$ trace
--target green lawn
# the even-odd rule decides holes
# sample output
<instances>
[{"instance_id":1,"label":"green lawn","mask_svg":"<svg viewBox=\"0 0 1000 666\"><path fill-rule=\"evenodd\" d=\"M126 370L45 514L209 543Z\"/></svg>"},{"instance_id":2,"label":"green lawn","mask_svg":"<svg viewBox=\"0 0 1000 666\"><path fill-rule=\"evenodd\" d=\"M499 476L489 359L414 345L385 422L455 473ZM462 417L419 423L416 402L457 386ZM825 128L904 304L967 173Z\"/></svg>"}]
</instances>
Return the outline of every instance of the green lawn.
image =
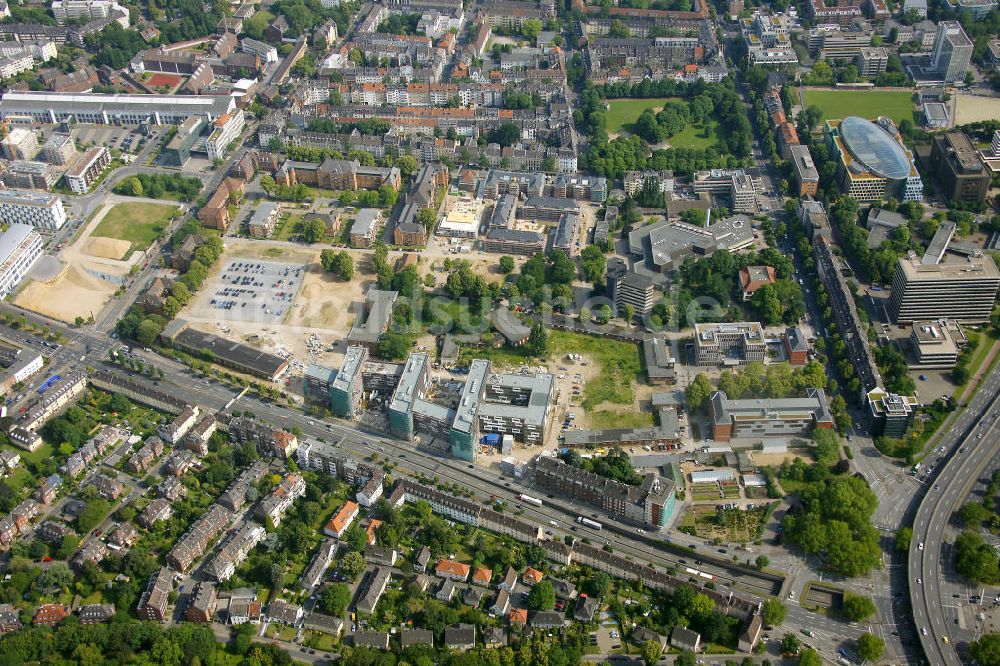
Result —
<instances>
[{"instance_id":1,"label":"green lawn","mask_svg":"<svg viewBox=\"0 0 1000 666\"><path fill-rule=\"evenodd\" d=\"M823 111L823 119L841 119L851 115L860 116L867 119L873 119L879 116L887 116L897 123L905 119L915 121L916 113L910 92L897 91L862 90L804 90L805 106L814 105L819 106Z\"/></svg>"},{"instance_id":2,"label":"green lawn","mask_svg":"<svg viewBox=\"0 0 1000 666\"><path fill-rule=\"evenodd\" d=\"M131 242L131 247L126 257L134 250L145 250L161 235L179 209L170 205L145 203L120 203L115 205L107 212L91 236L112 238Z\"/></svg>"},{"instance_id":3,"label":"green lawn","mask_svg":"<svg viewBox=\"0 0 1000 666\"><path fill-rule=\"evenodd\" d=\"M623 412L607 410L601 410L589 413L588 416L590 427L597 429L630 428L640 428L649 427L654 424L654 419L652 414L647 412Z\"/></svg>"},{"instance_id":4,"label":"green lawn","mask_svg":"<svg viewBox=\"0 0 1000 666\"><path fill-rule=\"evenodd\" d=\"M707 124L703 125L689 125L679 133L667 139L671 147L678 148L706 149L716 144L718 133L718 123L714 118L710 118Z\"/></svg>"},{"instance_id":5,"label":"green lawn","mask_svg":"<svg viewBox=\"0 0 1000 666\"><path fill-rule=\"evenodd\" d=\"M658 111L669 101L675 101L684 102L680 97L666 97L664 98L651 98L645 99L623 98L608 101L608 109L606 113L606 124L608 133L619 132L633 124L644 111L648 109Z\"/></svg>"}]
</instances>

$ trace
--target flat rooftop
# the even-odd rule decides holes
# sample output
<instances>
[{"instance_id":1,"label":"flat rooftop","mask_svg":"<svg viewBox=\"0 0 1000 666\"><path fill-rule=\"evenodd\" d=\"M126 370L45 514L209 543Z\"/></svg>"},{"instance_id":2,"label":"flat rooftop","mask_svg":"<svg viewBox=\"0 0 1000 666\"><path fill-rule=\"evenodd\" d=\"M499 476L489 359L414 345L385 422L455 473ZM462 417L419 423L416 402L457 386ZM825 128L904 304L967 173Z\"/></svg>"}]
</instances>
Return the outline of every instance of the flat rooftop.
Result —
<instances>
[{"instance_id":1,"label":"flat rooftop","mask_svg":"<svg viewBox=\"0 0 1000 666\"><path fill-rule=\"evenodd\" d=\"M980 257L953 258L945 254L945 260L935 264L921 264L920 260L900 259L899 264L907 280L927 281L932 280L950 280L957 281L966 280L973 281L985 279L995 279L1000 280L1000 274L992 258L988 254Z\"/></svg>"},{"instance_id":2,"label":"flat rooftop","mask_svg":"<svg viewBox=\"0 0 1000 666\"><path fill-rule=\"evenodd\" d=\"M255 373L265 376L273 377L279 374L287 365L285 360L277 356L238 342L230 341L212 334L186 328L174 337L174 342L190 349L210 352L223 361L251 370Z\"/></svg>"}]
</instances>

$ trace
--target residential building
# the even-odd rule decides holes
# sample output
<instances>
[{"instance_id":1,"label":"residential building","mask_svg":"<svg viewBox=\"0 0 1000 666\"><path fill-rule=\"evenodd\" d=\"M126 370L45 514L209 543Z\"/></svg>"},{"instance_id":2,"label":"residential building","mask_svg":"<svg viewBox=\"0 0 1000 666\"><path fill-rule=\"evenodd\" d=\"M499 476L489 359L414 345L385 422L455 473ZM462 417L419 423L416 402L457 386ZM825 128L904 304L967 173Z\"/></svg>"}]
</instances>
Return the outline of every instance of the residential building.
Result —
<instances>
[{"instance_id":1,"label":"residential building","mask_svg":"<svg viewBox=\"0 0 1000 666\"><path fill-rule=\"evenodd\" d=\"M295 627L301 622L303 614L303 610L301 606L286 601L282 599L274 599L268 604L267 613L267 619L272 622L284 624Z\"/></svg>"},{"instance_id":2,"label":"residential building","mask_svg":"<svg viewBox=\"0 0 1000 666\"><path fill-rule=\"evenodd\" d=\"M78 607L77 614L81 625L96 624L106 622L113 618L116 613L115 606L110 604L86 604Z\"/></svg>"},{"instance_id":3,"label":"residential building","mask_svg":"<svg viewBox=\"0 0 1000 666\"><path fill-rule=\"evenodd\" d=\"M306 486L304 479L299 474L289 473L281 480L269 496L260 502L255 513L260 520L269 520L273 526L278 526L285 511L291 506L294 501L305 494Z\"/></svg>"},{"instance_id":4,"label":"residential building","mask_svg":"<svg viewBox=\"0 0 1000 666\"><path fill-rule=\"evenodd\" d=\"M192 600L185 612L185 621L194 622L208 623L214 621L217 604L217 589L214 583L207 581L203 581L198 583L192 596Z\"/></svg>"},{"instance_id":5,"label":"residential building","mask_svg":"<svg viewBox=\"0 0 1000 666\"><path fill-rule=\"evenodd\" d=\"M714 392L709 402L709 415L712 427L712 438L718 442L726 442L734 438L757 438L784 437L808 435L816 428L833 428L834 424L822 387L806 389L807 398L766 399L731 399L722 391Z\"/></svg>"},{"instance_id":6,"label":"residential building","mask_svg":"<svg viewBox=\"0 0 1000 666\"><path fill-rule=\"evenodd\" d=\"M184 408L172 421L160 427L158 431L159 436L165 442L169 444L178 444L183 437L194 425L200 412L199 407L189 405Z\"/></svg>"},{"instance_id":7,"label":"residential building","mask_svg":"<svg viewBox=\"0 0 1000 666\"><path fill-rule=\"evenodd\" d=\"M476 629L474 624L459 624L446 627L444 633L444 644L451 650L463 651L473 649L476 644Z\"/></svg>"},{"instance_id":8,"label":"residential building","mask_svg":"<svg viewBox=\"0 0 1000 666\"><path fill-rule=\"evenodd\" d=\"M385 591L391 578L391 569L386 566L380 566L368 574L366 580L363 584L363 591L358 598L355 608L358 613L369 615L373 614L378 602Z\"/></svg>"},{"instance_id":9,"label":"residential building","mask_svg":"<svg viewBox=\"0 0 1000 666\"><path fill-rule=\"evenodd\" d=\"M738 638L738 650L752 654L763 632L763 619L761 614L754 614L750 619Z\"/></svg>"},{"instance_id":10,"label":"residential building","mask_svg":"<svg viewBox=\"0 0 1000 666\"><path fill-rule=\"evenodd\" d=\"M960 132L948 132L943 134L934 134L933 139L930 163L936 166L939 179L947 197L954 202L966 204L974 204L984 202L991 184L992 174L983 161L978 151L966 135Z\"/></svg>"},{"instance_id":11,"label":"residential building","mask_svg":"<svg viewBox=\"0 0 1000 666\"><path fill-rule=\"evenodd\" d=\"M347 500L338 512L326 525L323 530L323 533L340 539L345 533L359 513L359 505L353 501Z\"/></svg>"},{"instance_id":12,"label":"residential building","mask_svg":"<svg viewBox=\"0 0 1000 666\"><path fill-rule=\"evenodd\" d=\"M23 626L20 620L18 610L10 603L0 604L0 633L5 634L11 632L20 630Z\"/></svg>"},{"instance_id":13,"label":"residential building","mask_svg":"<svg viewBox=\"0 0 1000 666\"><path fill-rule=\"evenodd\" d=\"M4 186L14 188L48 190L54 186L61 176L60 172L51 165L44 162L16 160L9 163L7 171L0 175Z\"/></svg>"},{"instance_id":14,"label":"residential building","mask_svg":"<svg viewBox=\"0 0 1000 666\"><path fill-rule=\"evenodd\" d=\"M789 152L798 189L798 196L815 196L819 183L819 175L807 146L799 144L790 147Z\"/></svg>"},{"instance_id":15,"label":"residential building","mask_svg":"<svg viewBox=\"0 0 1000 666\"><path fill-rule=\"evenodd\" d=\"M376 209L360 209L357 214L349 232L349 242L352 248L365 248L369 247L376 237L382 218L380 211Z\"/></svg>"},{"instance_id":16,"label":"residential building","mask_svg":"<svg viewBox=\"0 0 1000 666\"><path fill-rule=\"evenodd\" d=\"M991 13L997 11L998 4L997 0L945 0L945 3L950 9L969 14L976 20L983 19Z\"/></svg>"},{"instance_id":17,"label":"residential building","mask_svg":"<svg viewBox=\"0 0 1000 666\"><path fill-rule=\"evenodd\" d=\"M129 10L114 0L52 0L51 9L58 25L65 25L72 20L81 20L101 19L115 16L122 28L129 28Z\"/></svg>"},{"instance_id":18,"label":"residential building","mask_svg":"<svg viewBox=\"0 0 1000 666\"><path fill-rule=\"evenodd\" d=\"M57 230L61 228L67 219L61 196L52 194L15 189L0 189L0 218L11 224L23 224L38 228Z\"/></svg>"},{"instance_id":19,"label":"residential building","mask_svg":"<svg viewBox=\"0 0 1000 666\"><path fill-rule=\"evenodd\" d=\"M55 626L62 622L69 614L67 608L61 604L42 604L36 608L32 623L36 626Z\"/></svg>"},{"instance_id":20,"label":"residential building","mask_svg":"<svg viewBox=\"0 0 1000 666\"><path fill-rule=\"evenodd\" d=\"M471 570L471 566L452 560L440 560L435 567L435 573L440 577L459 582L464 582L468 580Z\"/></svg>"},{"instance_id":21,"label":"residential building","mask_svg":"<svg viewBox=\"0 0 1000 666\"><path fill-rule=\"evenodd\" d=\"M34 130L28 128L16 127L12 127L0 143L0 147L5 158L9 160L31 160L38 151L38 140L37 135Z\"/></svg>"},{"instance_id":22,"label":"residential building","mask_svg":"<svg viewBox=\"0 0 1000 666\"><path fill-rule=\"evenodd\" d=\"M902 258L898 260L892 283L889 310L894 322L903 323L924 320L950 319L965 324L980 324L989 320L1000 284L1000 273L989 254L934 264L923 264L918 259Z\"/></svg>"},{"instance_id":23,"label":"residential building","mask_svg":"<svg viewBox=\"0 0 1000 666\"><path fill-rule=\"evenodd\" d=\"M277 49L264 42L259 41L248 37L245 37L240 40L240 52L252 55L259 57L264 64L269 64L278 61L278 54Z\"/></svg>"},{"instance_id":24,"label":"residential building","mask_svg":"<svg viewBox=\"0 0 1000 666\"><path fill-rule=\"evenodd\" d=\"M302 588L310 592L314 591L323 581L325 573L336 554L339 544L337 540L329 538L323 541L301 579L300 584Z\"/></svg>"},{"instance_id":25,"label":"residential building","mask_svg":"<svg viewBox=\"0 0 1000 666\"><path fill-rule=\"evenodd\" d=\"M162 567L152 574L137 606L137 613L140 619L152 621L162 621L168 618L167 609L170 594L173 590L173 575L167 567Z\"/></svg>"},{"instance_id":26,"label":"residential building","mask_svg":"<svg viewBox=\"0 0 1000 666\"><path fill-rule=\"evenodd\" d=\"M668 523L674 511L674 485L672 481L653 474L647 474L639 486L630 486L566 464L560 460L547 456L537 458L535 469L535 481L538 486L550 492L554 492L569 500L586 502L600 507L611 515L635 523L660 528Z\"/></svg>"},{"instance_id":27,"label":"residential building","mask_svg":"<svg viewBox=\"0 0 1000 666\"><path fill-rule=\"evenodd\" d=\"M172 506L170 502L163 498L157 498L148 504L141 513L138 519L139 523L144 527L148 529L152 529L155 523L168 520L172 514Z\"/></svg>"},{"instance_id":28,"label":"residential building","mask_svg":"<svg viewBox=\"0 0 1000 666\"><path fill-rule=\"evenodd\" d=\"M791 366L804 366L808 361L810 349L807 339L801 328L796 326L788 328L783 335L782 341L786 356Z\"/></svg>"},{"instance_id":29,"label":"residential building","mask_svg":"<svg viewBox=\"0 0 1000 666\"><path fill-rule=\"evenodd\" d=\"M262 239L270 237L276 226L279 218L280 208L277 203L265 201L259 205L248 222L248 232L251 237Z\"/></svg>"},{"instance_id":30,"label":"residential building","mask_svg":"<svg viewBox=\"0 0 1000 666\"><path fill-rule=\"evenodd\" d=\"M855 57L854 63L858 70L859 76L868 79L875 79L879 74L886 72L889 56L889 51L884 47L877 47L869 46L861 48Z\"/></svg>"},{"instance_id":31,"label":"residential building","mask_svg":"<svg viewBox=\"0 0 1000 666\"><path fill-rule=\"evenodd\" d=\"M387 331L392 320L395 303L399 292L370 288L366 294L365 302L362 309L357 315L347 337L347 343L352 346L357 345L366 348L370 351L374 351L382 335ZM340 372L334 383L334 390L337 390L340 379ZM345 370L342 366L341 373ZM345 357L345 365L348 363Z\"/></svg>"},{"instance_id":32,"label":"residential building","mask_svg":"<svg viewBox=\"0 0 1000 666\"><path fill-rule=\"evenodd\" d=\"M671 646L681 650L688 650L696 653L700 650L701 644L701 637L699 633L680 625L676 625L671 632L670 641Z\"/></svg>"},{"instance_id":33,"label":"residential building","mask_svg":"<svg viewBox=\"0 0 1000 666\"><path fill-rule=\"evenodd\" d=\"M85 151L79 156L74 164L65 174L66 183L75 194L85 194L111 164L111 157L110 152L105 146L95 146Z\"/></svg>"},{"instance_id":34,"label":"residential building","mask_svg":"<svg viewBox=\"0 0 1000 666\"><path fill-rule=\"evenodd\" d=\"M745 302L750 300L754 293L761 288L775 283L775 271L773 267L769 266L745 266L740 269L739 274L739 285Z\"/></svg>"},{"instance_id":35,"label":"residential building","mask_svg":"<svg viewBox=\"0 0 1000 666\"><path fill-rule=\"evenodd\" d=\"M204 552L208 545L223 532L230 522L231 516L227 510L218 504L213 504L208 510L193 523L181 539L177 541L167 555L167 561L169 565L179 572L185 572Z\"/></svg>"},{"instance_id":36,"label":"residential building","mask_svg":"<svg viewBox=\"0 0 1000 666\"><path fill-rule=\"evenodd\" d=\"M53 133L46 141L41 150L40 157L44 161L54 165L65 165L70 163L75 159L77 152L74 140L71 134ZM28 132L34 137L34 133L22 128L14 128L10 132Z\"/></svg>"}]
</instances>

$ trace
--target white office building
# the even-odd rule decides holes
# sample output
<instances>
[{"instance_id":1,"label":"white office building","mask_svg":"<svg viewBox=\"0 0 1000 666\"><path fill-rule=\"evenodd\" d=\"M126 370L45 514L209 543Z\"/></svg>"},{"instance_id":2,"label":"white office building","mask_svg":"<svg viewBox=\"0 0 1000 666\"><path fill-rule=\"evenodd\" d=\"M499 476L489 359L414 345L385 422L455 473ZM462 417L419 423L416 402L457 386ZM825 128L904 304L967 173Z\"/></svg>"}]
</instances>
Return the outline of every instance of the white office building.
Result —
<instances>
[{"instance_id":1,"label":"white office building","mask_svg":"<svg viewBox=\"0 0 1000 666\"><path fill-rule=\"evenodd\" d=\"M53 0L51 7L52 12L58 24L65 25L68 21L81 19L87 21L106 18L113 15L119 16L118 21L124 29L129 27L129 10L114 0Z\"/></svg>"},{"instance_id":2,"label":"white office building","mask_svg":"<svg viewBox=\"0 0 1000 666\"><path fill-rule=\"evenodd\" d=\"M245 53L253 54L258 56L266 63L270 63L277 62L278 58L278 54L275 48L264 42L248 38L243 38L240 42L240 50Z\"/></svg>"},{"instance_id":3,"label":"white office building","mask_svg":"<svg viewBox=\"0 0 1000 666\"><path fill-rule=\"evenodd\" d=\"M25 224L33 227L57 230L66 222L66 214L61 196L48 193L16 189L0 189L0 220L13 224Z\"/></svg>"},{"instance_id":4,"label":"white office building","mask_svg":"<svg viewBox=\"0 0 1000 666\"><path fill-rule=\"evenodd\" d=\"M26 275L41 254L43 249L41 236L30 226L23 224L13 224L0 237L0 298L4 298L12 292Z\"/></svg>"},{"instance_id":5,"label":"white office building","mask_svg":"<svg viewBox=\"0 0 1000 666\"><path fill-rule=\"evenodd\" d=\"M931 67L942 79L946 83L951 83L963 81L970 66L973 49L973 44L966 34L958 21L941 21L938 25L938 29L931 60Z\"/></svg>"},{"instance_id":6,"label":"white office building","mask_svg":"<svg viewBox=\"0 0 1000 666\"><path fill-rule=\"evenodd\" d=\"M136 125L147 123L155 125L177 125L192 116L201 116L212 120L235 109L235 99L225 95L189 95L183 96L115 94L35 92L7 92L0 99L0 118L14 124L57 124L62 122L99 124Z\"/></svg>"},{"instance_id":7,"label":"white office building","mask_svg":"<svg viewBox=\"0 0 1000 666\"><path fill-rule=\"evenodd\" d=\"M245 117L242 109L237 109L230 114L225 114L214 120L214 129L206 141L207 156L211 160L222 159L228 146L239 137L245 126Z\"/></svg>"}]
</instances>

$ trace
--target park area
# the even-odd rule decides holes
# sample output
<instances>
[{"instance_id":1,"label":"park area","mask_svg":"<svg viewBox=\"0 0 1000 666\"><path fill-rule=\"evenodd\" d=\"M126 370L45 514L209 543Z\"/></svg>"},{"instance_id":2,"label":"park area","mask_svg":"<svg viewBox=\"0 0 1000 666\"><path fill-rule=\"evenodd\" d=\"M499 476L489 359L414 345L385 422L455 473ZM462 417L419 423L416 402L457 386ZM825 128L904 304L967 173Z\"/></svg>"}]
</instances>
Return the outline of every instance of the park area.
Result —
<instances>
[{"instance_id":1,"label":"park area","mask_svg":"<svg viewBox=\"0 0 1000 666\"><path fill-rule=\"evenodd\" d=\"M686 104L686 100L679 97L665 97L640 99L628 98L609 100L606 115L607 132L613 134L632 131L635 122L644 111L651 110L655 113L663 109L664 105L670 102ZM715 144L719 124L714 118L703 124L692 124L668 139L669 147L680 148L705 149Z\"/></svg>"},{"instance_id":2,"label":"park area","mask_svg":"<svg viewBox=\"0 0 1000 666\"><path fill-rule=\"evenodd\" d=\"M107 211L91 234L92 242L107 239L118 242L112 244L120 251L112 252L118 256L97 255L112 259L125 260L134 250L145 251L162 234L179 210L177 206L149 203L129 202L117 204Z\"/></svg>"},{"instance_id":3,"label":"park area","mask_svg":"<svg viewBox=\"0 0 1000 666\"><path fill-rule=\"evenodd\" d=\"M869 120L880 116L887 116L898 125L903 120L915 121L916 113L911 93L903 91L806 89L802 91L804 107L815 105L822 109L823 113L821 120L834 119L842 119L848 116L859 116Z\"/></svg>"}]
</instances>

